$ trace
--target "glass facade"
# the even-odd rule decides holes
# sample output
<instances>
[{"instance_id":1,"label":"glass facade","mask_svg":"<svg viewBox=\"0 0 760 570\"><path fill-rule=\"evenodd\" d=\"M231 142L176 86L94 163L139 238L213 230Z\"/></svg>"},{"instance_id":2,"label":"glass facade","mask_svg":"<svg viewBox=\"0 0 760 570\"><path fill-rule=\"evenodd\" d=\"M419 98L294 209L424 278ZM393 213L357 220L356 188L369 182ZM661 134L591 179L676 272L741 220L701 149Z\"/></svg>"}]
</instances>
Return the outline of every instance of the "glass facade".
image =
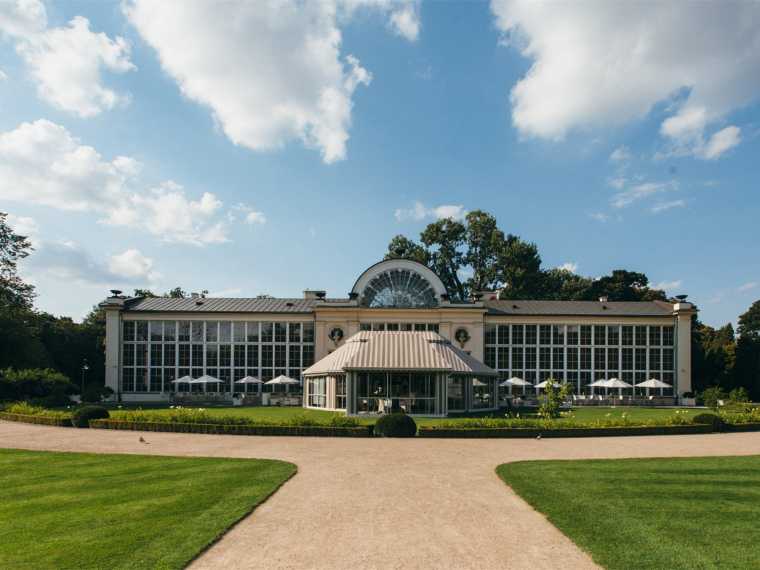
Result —
<instances>
[{"instance_id":1,"label":"glass facade","mask_svg":"<svg viewBox=\"0 0 760 570\"><path fill-rule=\"evenodd\" d=\"M357 372L357 412L361 414L373 414L395 412L411 414L431 415L436 413L436 373L393 371L395 372Z\"/></svg>"},{"instance_id":2,"label":"glass facade","mask_svg":"<svg viewBox=\"0 0 760 570\"><path fill-rule=\"evenodd\" d=\"M500 372L503 379L516 376L534 384L551 378L572 383L576 393L585 395L587 385L595 381L616 377L630 384L637 384L654 377L673 386L675 377L674 326L594 325L540 324L486 324L484 331L484 363ZM664 395L672 395L673 389L666 389ZM512 391L523 391L514 387Z\"/></svg>"},{"instance_id":3,"label":"glass facade","mask_svg":"<svg viewBox=\"0 0 760 570\"><path fill-rule=\"evenodd\" d=\"M142 320L122 322L122 391L126 393L135 392L163 393L189 389L187 384L172 384L173 380L186 376L197 378L204 374L222 380L219 384L209 384L207 391L222 392L244 391L234 385L234 381L250 376L266 381L281 374L300 379L301 373L314 362L314 322L226 321L206 321Z\"/></svg>"}]
</instances>

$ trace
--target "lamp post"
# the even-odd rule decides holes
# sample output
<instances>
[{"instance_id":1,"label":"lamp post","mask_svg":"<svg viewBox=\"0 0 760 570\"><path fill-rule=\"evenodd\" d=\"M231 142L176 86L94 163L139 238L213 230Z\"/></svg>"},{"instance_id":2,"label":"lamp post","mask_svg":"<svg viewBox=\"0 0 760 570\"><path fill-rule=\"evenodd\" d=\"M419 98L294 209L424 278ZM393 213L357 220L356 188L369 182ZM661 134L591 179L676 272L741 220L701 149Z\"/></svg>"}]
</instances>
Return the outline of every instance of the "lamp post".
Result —
<instances>
[{"instance_id":1,"label":"lamp post","mask_svg":"<svg viewBox=\"0 0 760 570\"><path fill-rule=\"evenodd\" d=\"M85 379L85 371L89 369L86 358L83 360L82 373L82 394L84 393ZM81 399L81 394L80 396L80 401Z\"/></svg>"}]
</instances>

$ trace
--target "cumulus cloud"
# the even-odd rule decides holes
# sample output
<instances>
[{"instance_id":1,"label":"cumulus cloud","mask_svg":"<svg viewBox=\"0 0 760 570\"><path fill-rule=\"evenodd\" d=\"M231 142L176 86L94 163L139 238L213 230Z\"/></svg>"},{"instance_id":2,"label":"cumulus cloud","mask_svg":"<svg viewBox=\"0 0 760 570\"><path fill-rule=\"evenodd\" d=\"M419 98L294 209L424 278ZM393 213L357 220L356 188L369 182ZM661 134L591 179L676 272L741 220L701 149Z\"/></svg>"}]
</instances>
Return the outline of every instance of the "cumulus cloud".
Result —
<instances>
[{"instance_id":1,"label":"cumulus cloud","mask_svg":"<svg viewBox=\"0 0 760 570\"><path fill-rule=\"evenodd\" d=\"M102 223L115 226L125 226L155 235L162 241L201 245L228 241L227 235L230 217L214 222L213 217L222 207L222 203L212 194L206 193L197 201L186 198L182 187L170 181L144 195L136 192L127 187L127 178L139 170L139 164L131 158L119 157L111 162L104 161L94 148L83 145L64 128L42 118L34 123L24 123L16 130L0 135L0 194L6 199L48 206L63 210L94 211L103 213Z\"/></svg>"},{"instance_id":2,"label":"cumulus cloud","mask_svg":"<svg viewBox=\"0 0 760 570\"><path fill-rule=\"evenodd\" d=\"M353 92L360 85L369 85L372 76L354 56L341 54L342 35L340 26L350 20L355 11L365 6L391 15L390 26L398 33L412 39L416 38L419 26L415 7L407 3L372 0L363 2L330 0L307 2L292 0L249 2L161 2L134 0L124 8L129 19L141 35L156 51L163 68L188 98L210 108L225 135L235 144L258 150L282 148L291 141L300 141L308 147L318 149L325 164L345 159L348 134L352 122Z\"/></svg>"},{"instance_id":3,"label":"cumulus cloud","mask_svg":"<svg viewBox=\"0 0 760 570\"><path fill-rule=\"evenodd\" d=\"M32 218L22 216L18 217L12 214L8 214L6 221L7 225L12 228L14 232L18 235L28 236L39 231L40 227L39 223Z\"/></svg>"},{"instance_id":4,"label":"cumulus cloud","mask_svg":"<svg viewBox=\"0 0 760 570\"><path fill-rule=\"evenodd\" d=\"M130 249L119 255L111 256L108 261L108 268L112 275L134 281L141 282L145 280L153 281L161 277L161 274L153 270L153 260L146 257L136 249Z\"/></svg>"},{"instance_id":5,"label":"cumulus cloud","mask_svg":"<svg viewBox=\"0 0 760 570\"><path fill-rule=\"evenodd\" d=\"M262 212L253 211L246 214L246 223L252 225L259 224L263 224L266 222L266 218Z\"/></svg>"},{"instance_id":6,"label":"cumulus cloud","mask_svg":"<svg viewBox=\"0 0 760 570\"><path fill-rule=\"evenodd\" d=\"M662 123L661 132L674 146L673 151L692 154L700 158L714 159L740 142L736 126L713 141L707 131L731 111L748 105L760 96L760 45L757 41L757 23L760 19L760 2L526 2L518 0L492 0L491 7L497 27L502 33L502 43L511 45L534 63L528 73L514 85L510 95L513 123L523 136L560 140L569 129L621 123L645 118L657 104L665 104L670 115Z\"/></svg>"},{"instance_id":7,"label":"cumulus cloud","mask_svg":"<svg viewBox=\"0 0 760 570\"><path fill-rule=\"evenodd\" d=\"M680 289L682 286L682 280L672 282L662 281L654 288L663 290L667 292L671 292Z\"/></svg>"},{"instance_id":8,"label":"cumulus cloud","mask_svg":"<svg viewBox=\"0 0 760 570\"><path fill-rule=\"evenodd\" d=\"M588 213L589 217L603 223L609 220L609 216L607 214L601 213Z\"/></svg>"},{"instance_id":9,"label":"cumulus cloud","mask_svg":"<svg viewBox=\"0 0 760 570\"><path fill-rule=\"evenodd\" d=\"M575 263L568 262L559 267L559 269L565 270L571 272L569 273L574 273L577 271L578 265L579 264Z\"/></svg>"},{"instance_id":10,"label":"cumulus cloud","mask_svg":"<svg viewBox=\"0 0 760 570\"><path fill-rule=\"evenodd\" d=\"M114 283L127 284L143 284L146 279L151 280L161 277L153 268L153 260L144 257L138 250L130 250L118 255L113 256L104 261L95 258L84 248L70 241L43 241L35 245L35 254L26 259L23 267L24 277L38 283L46 281L70 282L81 287L111 287Z\"/></svg>"},{"instance_id":11,"label":"cumulus cloud","mask_svg":"<svg viewBox=\"0 0 760 570\"><path fill-rule=\"evenodd\" d=\"M104 71L123 73L136 67L130 62L130 47L127 41L120 37L111 40L103 33L95 33L90 30L90 21L79 15L68 23L68 27L48 28L47 16L44 5L38 0L18 0L14 2L0 2L0 29L4 36L14 39L16 50L26 63L37 85L38 96L56 107L83 117L90 117L129 99L129 95L120 95L102 85L102 75Z\"/></svg>"},{"instance_id":12,"label":"cumulus cloud","mask_svg":"<svg viewBox=\"0 0 760 570\"><path fill-rule=\"evenodd\" d=\"M422 202L415 202L414 207L410 209L397 209L394 216L400 221L407 219L420 220L427 218L439 219L450 218L459 220L464 219L468 212L464 209L463 205L444 205L430 208L425 206Z\"/></svg>"}]
</instances>

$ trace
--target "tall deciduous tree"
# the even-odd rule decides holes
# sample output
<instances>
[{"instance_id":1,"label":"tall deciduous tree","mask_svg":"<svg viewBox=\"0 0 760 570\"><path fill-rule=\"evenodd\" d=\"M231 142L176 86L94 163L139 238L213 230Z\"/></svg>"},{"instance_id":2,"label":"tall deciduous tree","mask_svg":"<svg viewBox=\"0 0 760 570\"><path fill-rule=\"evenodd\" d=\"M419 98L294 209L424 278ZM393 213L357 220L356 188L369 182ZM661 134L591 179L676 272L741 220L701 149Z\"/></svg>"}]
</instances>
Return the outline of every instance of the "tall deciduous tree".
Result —
<instances>
[{"instance_id":1,"label":"tall deciduous tree","mask_svg":"<svg viewBox=\"0 0 760 570\"><path fill-rule=\"evenodd\" d=\"M31 309L35 295L33 286L25 283L18 277L16 264L18 260L25 258L29 255L29 250L33 250L32 246L27 237L16 234L6 223L7 213L0 212L0 307L14 309Z\"/></svg>"}]
</instances>

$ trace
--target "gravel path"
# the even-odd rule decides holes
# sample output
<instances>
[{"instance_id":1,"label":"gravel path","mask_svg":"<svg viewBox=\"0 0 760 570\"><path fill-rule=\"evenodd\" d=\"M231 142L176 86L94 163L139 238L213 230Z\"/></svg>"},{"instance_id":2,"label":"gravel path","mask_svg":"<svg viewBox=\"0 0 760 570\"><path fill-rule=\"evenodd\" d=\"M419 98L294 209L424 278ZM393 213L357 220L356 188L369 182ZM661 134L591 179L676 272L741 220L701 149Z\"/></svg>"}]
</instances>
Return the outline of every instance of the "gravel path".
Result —
<instances>
[{"instance_id":1,"label":"gravel path","mask_svg":"<svg viewBox=\"0 0 760 570\"><path fill-rule=\"evenodd\" d=\"M294 462L299 468L296 476L190 565L192 569L283 568L539 568L587 569L597 567L589 558L502 483L493 471L498 464L523 460L731 455L760 455L760 433L572 439L514 440L352 439L328 438L258 437L127 432L58 428L0 421L0 447L60 451L191 456L271 458ZM148 443L138 442L141 435Z\"/></svg>"}]
</instances>

